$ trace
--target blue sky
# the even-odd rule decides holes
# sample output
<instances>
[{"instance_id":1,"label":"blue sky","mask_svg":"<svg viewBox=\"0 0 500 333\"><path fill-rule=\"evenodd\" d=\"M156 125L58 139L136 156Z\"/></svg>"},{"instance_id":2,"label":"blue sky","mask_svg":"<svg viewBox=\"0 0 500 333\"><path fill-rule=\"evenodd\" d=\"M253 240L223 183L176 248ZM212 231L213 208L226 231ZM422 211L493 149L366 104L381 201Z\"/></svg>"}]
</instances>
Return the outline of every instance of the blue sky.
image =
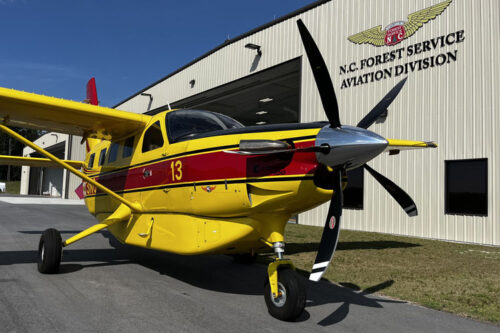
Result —
<instances>
[{"instance_id":1,"label":"blue sky","mask_svg":"<svg viewBox=\"0 0 500 333\"><path fill-rule=\"evenodd\" d=\"M154 1L108 0L96 1L28 0L0 0L0 86L81 101L85 98L85 84L90 77L95 76L101 105L112 106L219 45L227 38L232 38L313 2L312 0L274 0Z\"/></svg>"}]
</instances>

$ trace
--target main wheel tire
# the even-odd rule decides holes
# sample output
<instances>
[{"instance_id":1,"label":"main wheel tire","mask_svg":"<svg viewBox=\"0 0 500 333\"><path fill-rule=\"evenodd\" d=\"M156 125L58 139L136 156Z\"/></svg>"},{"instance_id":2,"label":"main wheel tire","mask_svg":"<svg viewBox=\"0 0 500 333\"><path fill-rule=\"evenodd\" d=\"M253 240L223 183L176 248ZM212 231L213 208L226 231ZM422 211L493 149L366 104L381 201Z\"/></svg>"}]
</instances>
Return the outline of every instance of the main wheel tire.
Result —
<instances>
[{"instance_id":1,"label":"main wheel tire","mask_svg":"<svg viewBox=\"0 0 500 333\"><path fill-rule=\"evenodd\" d=\"M59 269L61 261L62 253L62 241L60 232L55 229L47 229L42 233L39 244L38 253L38 263L37 267L39 272L45 274L50 274L57 273Z\"/></svg>"},{"instance_id":2,"label":"main wheel tire","mask_svg":"<svg viewBox=\"0 0 500 333\"><path fill-rule=\"evenodd\" d=\"M306 290L303 278L290 268L286 268L278 271L278 288L282 295L276 298L273 297L268 278L265 287L264 296L269 313L274 317L280 320L287 321L292 321L301 315L305 307L306 297Z\"/></svg>"}]
</instances>

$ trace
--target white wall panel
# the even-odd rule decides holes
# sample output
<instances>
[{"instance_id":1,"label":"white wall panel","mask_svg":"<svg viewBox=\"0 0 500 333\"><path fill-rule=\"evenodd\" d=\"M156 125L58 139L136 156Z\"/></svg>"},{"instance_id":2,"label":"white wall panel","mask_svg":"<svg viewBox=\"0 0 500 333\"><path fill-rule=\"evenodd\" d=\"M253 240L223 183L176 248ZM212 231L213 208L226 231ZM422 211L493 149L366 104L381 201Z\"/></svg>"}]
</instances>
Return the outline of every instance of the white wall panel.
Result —
<instances>
[{"instance_id":1,"label":"white wall panel","mask_svg":"<svg viewBox=\"0 0 500 333\"><path fill-rule=\"evenodd\" d=\"M68 156L69 159L84 161L86 156L86 147L85 143L81 143L83 137L77 136L73 136L72 139L71 152L71 156ZM68 180L68 184L66 185L67 191L67 199L79 199L75 191L82 182L82 180L78 177L76 175L70 174Z\"/></svg>"},{"instance_id":2,"label":"white wall panel","mask_svg":"<svg viewBox=\"0 0 500 333\"><path fill-rule=\"evenodd\" d=\"M454 0L443 13L425 24L412 36L393 46L376 47L366 44L358 45L349 41L347 37L378 25L386 26L400 20L406 21L409 14L439 3L444 0L401 1L397 0L333 0L239 40L213 53L145 91L154 96L151 110L233 81L297 57L303 56L301 102L301 122L326 120L312 74L302 47L296 24L297 18L302 18L314 37L329 67L341 109L342 123L355 125L402 77L408 76L407 83L389 110L389 116L384 123L373 125L370 129L389 138L436 140L439 145L439 149L403 152L395 156L378 156L370 165L397 183L413 197L419 209L419 216L410 219L369 174L365 174L365 206L363 210L344 210L343 228L485 244L500 245L500 225L496 191L500 188L498 130L500 123L498 114L500 65L498 59L500 48L500 2L496 0ZM450 159L467 159L488 157L488 217L444 215L444 161ZM340 75L340 66L378 55L417 43L460 30L465 30L465 42L436 49L356 72ZM445 65L340 90L344 78L399 65L457 49L457 60ZM327 212L327 204L300 215L299 223L322 225ZM146 112L149 99L143 96L136 96L116 107L138 113ZM248 43L261 44L263 54L255 71L250 70L256 53L243 47ZM196 85L191 89L188 82L196 79Z\"/></svg>"}]
</instances>

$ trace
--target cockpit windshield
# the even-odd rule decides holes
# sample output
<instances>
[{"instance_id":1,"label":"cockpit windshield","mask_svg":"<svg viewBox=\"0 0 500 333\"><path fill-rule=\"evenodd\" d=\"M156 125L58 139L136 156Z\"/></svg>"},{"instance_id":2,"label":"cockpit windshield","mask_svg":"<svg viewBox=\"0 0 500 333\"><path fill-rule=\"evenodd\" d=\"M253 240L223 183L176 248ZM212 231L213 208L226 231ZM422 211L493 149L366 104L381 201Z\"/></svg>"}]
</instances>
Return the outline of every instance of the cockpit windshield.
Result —
<instances>
[{"instance_id":1,"label":"cockpit windshield","mask_svg":"<svg viewBox=\"0 0 500 333\"><path fill-rule=\"evenodd\" d=\"M177 110L166 114L166 126L170 143L191 138L193 138L198 134L222 130L238 128L243 128L244 126L237 121L227 116L221 114L208 111L198 110Z\"/></svg>"}]
</instances>

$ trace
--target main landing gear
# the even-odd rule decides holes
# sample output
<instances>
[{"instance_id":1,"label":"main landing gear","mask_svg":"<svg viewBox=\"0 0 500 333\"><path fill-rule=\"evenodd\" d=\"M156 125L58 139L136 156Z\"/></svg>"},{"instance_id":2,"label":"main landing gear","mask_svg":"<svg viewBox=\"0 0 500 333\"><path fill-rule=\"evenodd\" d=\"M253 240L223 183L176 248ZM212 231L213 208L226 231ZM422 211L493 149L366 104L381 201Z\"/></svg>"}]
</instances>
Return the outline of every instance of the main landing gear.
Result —
<instances>
[{"instance_id":1,"label":"main landing gear","mask_svg":"<svg viewBox=\"0 0 500 333\"><path fill-rule=\"evenodd\" d=\"M305 307L306 297L306 290L302 277L297 274L291 261L283 259L284 247L284 242L275 242L273 245L274 250L277 255L277 259L268 265L268 273L269 277L266 281L264 295L267 307L270 314L275 318L286 321L292 321L301 315Z\"/></svg>"},{"instance_id":2,"label":"main landing gear","mask_svg":"<svg viewBox=\"0 0 500 333\"><path fill-rule=\"evenodd\" d=\"M62 255L62 241L60 232L55 229L46 229L42 234L40 239L38 251L38 270L40 273L49 274L57 273L59 269L61 261Z\"/></svg>"}]
</instances>

